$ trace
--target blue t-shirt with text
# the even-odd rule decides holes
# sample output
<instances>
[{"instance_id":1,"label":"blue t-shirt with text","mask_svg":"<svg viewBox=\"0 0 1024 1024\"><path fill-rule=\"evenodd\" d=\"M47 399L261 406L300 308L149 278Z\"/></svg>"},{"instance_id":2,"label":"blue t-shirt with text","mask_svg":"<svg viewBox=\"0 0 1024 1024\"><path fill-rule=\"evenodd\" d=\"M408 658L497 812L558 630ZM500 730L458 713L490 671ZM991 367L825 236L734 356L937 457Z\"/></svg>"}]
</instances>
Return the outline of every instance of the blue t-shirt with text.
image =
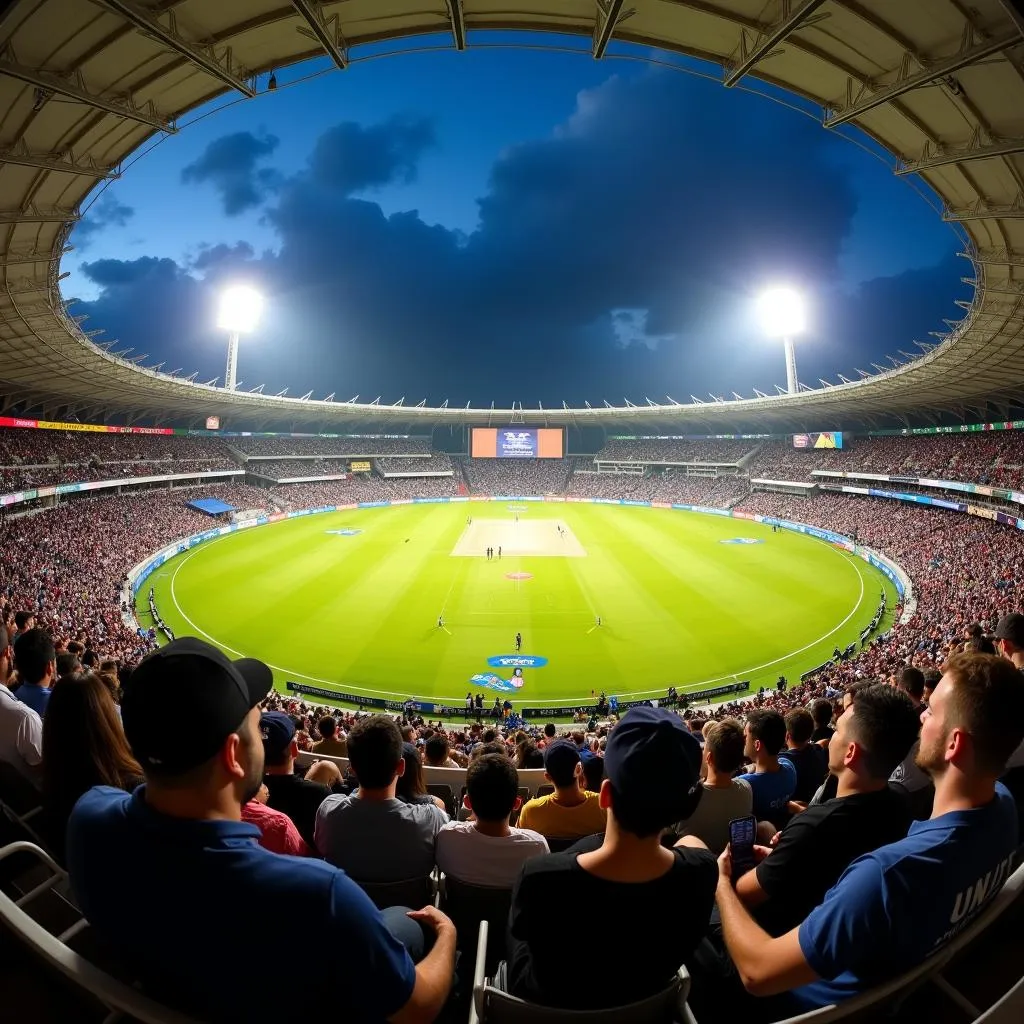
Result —
<instances>
[{"instance_id":1,"label":"blue t-shirt with text","mask_svg":"<svg viewBox=\"0 0 1024 1024\"><path fill-rule=\"evenodd\" d=\"M70 817L67 836L68 865L73 891L86 918L144 983L148 994L205 1019L221 1022L272 1021L276 1024L308 1020L309 1006L287 975L289 942L297 941L328 966L331 981L344 992L344 1021L380 1022L405 1005L415 985L415 967L406 949L390 934L369 897L340 870L315 859L274 854L258 845L259 831L254 825L235 821L177 819L159 813L146 804L144 785L131 794L109 787L94 787L79 799Z\"/></svg>"},{"instance_id":2,"label":"blue t-shirt with text","mask_svg":"<svg viewBox=\"0 0 1024 1024\"><path fill-rule=\"evenodd\" d=\"M792 797L797 785L797 773L793 764L787 759L780 757L779 762L780 769L776 772L755 772L741 775L737 777L749 783L753 796L752 814L759 820L771 820L785 814L788 802Z\"/></svg>"},{"instance_id":3,"label":"blue t-shirt with text","mask_svg":"<svg viewBox=\"0 0 1024 1024\"><path fill-rule=\"evenodd\" d=\"M984 806L913 823L906 838L858 858L846 870L822 902L799 927L800 950L820 979L790 993L802 1011L842 1001L913 968L954 938L996 894L1011 872L1018 839L1017 810L1008 789L997 783L995 798Z\"/></svg>"}]
</instances>

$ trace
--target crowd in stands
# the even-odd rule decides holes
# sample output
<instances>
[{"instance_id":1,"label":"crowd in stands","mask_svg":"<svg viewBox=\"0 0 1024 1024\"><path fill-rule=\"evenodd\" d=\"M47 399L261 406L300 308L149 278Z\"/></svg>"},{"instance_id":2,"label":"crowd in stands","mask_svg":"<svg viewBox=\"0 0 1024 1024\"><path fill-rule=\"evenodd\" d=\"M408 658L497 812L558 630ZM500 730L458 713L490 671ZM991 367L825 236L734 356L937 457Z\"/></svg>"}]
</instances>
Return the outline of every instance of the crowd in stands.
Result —
<instances>
[{"instance_id":1,"label":"crowd in stands","mask_svg":"<svg viewBox=\"0 0 1024 1024\"><path fill-rule=\"evenodd\" d=\"M90 462L149 461L169 459L223 459L228 453L220 439L179 435L112 433L92 431L65 431L41 429L0 428L0 465L37 465L52 462L86 464Z\"/></svg>"},{"instance_id":2,"label":"crowd in stands","mask_svg":"<svg viewBox=\"0 0 1024 1024\"><path fill-rule=\"evenodd\" d=\"M993 431L919 436L854 437L846 434L843 449L795 449L791 441L777 440L764 442L747 468L751 477L785 480L808 480L812 470L915 476L980 483L1019 489L1024 481L1024 431Z\"/></svg>"},{"instance_id":3,"label":"crowd in stands","mask_svg":"<svg viewBox=\"0 0 1024 1024\"><path fill-rule=\"evenodd\" d=\"M127 665L153 646L153 642L125 625L120 612L120 585L127 572L151 553L173 540L210 528L212 518L186 506L191 497L215 496L240 508L268 508L266 492L243 485L213 485L195 489L160 490L76 499L39 514L5 518L0 526L0 545L6 554L0 572L0 596L12 607L33 613L37 624L64 641L79 640L104 657Z\"/></svg>"},{"instance_id":4,"label":"crowd in stands","mask_svg":"<svg viewBox=\"0 0 1024 1024\"><path fill-rule=\"evenodd\" d=\"M690 462L736 464L747 454L755 449L760 442L753 439L703 440L609 439L594 457L595 461L636 462L657 464Z\"/></svg>"},{"instance_id":5,"label":"crowd in stands","mask_svg":"<svg viewBox=\"0 0 1024 1024\"><path fill-rule=\"evenodd\" d=\"M380 458L375 460L376 467L382 475L399 474L438 473L436 472L452 473L453 469L450 455L434 452L429 457L387 458Z\"/></svg>"},{"instance_id":6,"label":"crowd in stands","mask_svg":"<svg viewBox=\"0 0 1024 1024\"><path fill-rule=\"evenodd\" d=\"M9 492L52 485L88 481L122 479L137 477L204 473L221 470L236 470L240 468L233 460L225 458L184 459L78 464L59 464L43 466L0 467L0 491Z\"/></svg>"},{"instance_id":7,"label":"crowd in stands","mask_svg":"<svg viewBox=\"0 0 1024 1024\"><path fill-rule=\"evenodd\" d=\"M472 492L499 495L527 496L565 493L569 476L572 470L571 460L557 459L520 460L516 459L478 459L469 459L463 463Z\"/></svg>"},{"instance_id":8,"label":"crowd in stands","mask_svg":"<svg viewBox=\"0 0 1024 1024\"><path fill-rule=\"evenodd\" d=\"M381 456L431 455L430 438L402 438L384 437L380 438L282 437L251 437L233 437L226 440L230 447L250 457L287 457L293 455L362 458Z\"/></svg>"},{"instance_id":9,"label":"crowd in stands","mask_svg":"<svg viewBox=\"0 0 1024 1024\"><path fill-rule=\"evenodd\" d=\"M335 476L348 473L348 459L322 459L312 458L310 459L298 459L264 460L249 463L246 468L251 473L275 480L285 478L302 477Z\"/></svg>"}]
</instances>

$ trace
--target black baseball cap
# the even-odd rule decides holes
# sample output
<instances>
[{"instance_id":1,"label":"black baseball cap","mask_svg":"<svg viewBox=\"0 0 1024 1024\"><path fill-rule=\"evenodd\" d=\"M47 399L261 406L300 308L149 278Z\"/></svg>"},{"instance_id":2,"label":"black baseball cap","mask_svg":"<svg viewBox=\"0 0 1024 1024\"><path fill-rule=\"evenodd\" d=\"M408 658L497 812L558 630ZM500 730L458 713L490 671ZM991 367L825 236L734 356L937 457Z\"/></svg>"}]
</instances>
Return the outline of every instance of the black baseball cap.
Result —
<instances>
[{"instance_id":1,"label":"black baseball cap","mask_svg":"<svg viewBox=\"0 0 1024 1024\"><path fill-rule=\"evenodd\" d=\"M1011 613L999 618L994 635L998 639L1008 640L1017 646L1024 647L1024 615L1017 613Z\"/></svg>"},{"instance_id":2,"label":"black baseball cap","mask_svg":"<svg viewBox=\"0 0 1024 1024\"><path fill-rule=\"evenodd\" d=\"M654 706L639 706L629 710L608 736L604 760L605 775L621 799L636 806L644 806L663 815L667 822L683 819L694 789L698 785L702 755L700 744L678 715Z\"/></svg>"},{"instance_id":3,"label":"black baseball cap","mask_svg":"<svg viewBox=\"0 0 1024 1024\"><path fill-rule=\"evenodd\" d=\"M146 657L132 673L123 690L122 717L125 735L139 763L167 775L182 774L210 760L230 734L236 731L250 710L266 697L274 682L270 668L260 661L246 658L233 661L218 649L196 637L182 637Z\"/></svg>"}]
</instances>

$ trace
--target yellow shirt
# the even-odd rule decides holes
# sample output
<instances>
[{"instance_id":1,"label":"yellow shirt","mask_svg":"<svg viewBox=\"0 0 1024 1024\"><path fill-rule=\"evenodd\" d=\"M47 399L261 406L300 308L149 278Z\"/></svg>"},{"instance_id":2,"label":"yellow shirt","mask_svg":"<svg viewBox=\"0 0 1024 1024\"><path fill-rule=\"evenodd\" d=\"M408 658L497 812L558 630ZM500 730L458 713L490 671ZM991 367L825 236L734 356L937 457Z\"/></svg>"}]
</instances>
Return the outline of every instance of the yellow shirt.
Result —
<instances>
[{"instance_id":1,"label":"yellow shirt","mask_svg":"<svg viewBox=\"0 0 1024 1024\"><path fill-rule=\"evenodd\" d=\"M557 837L581 837L605 831L606 825L606 811L600 807L598 794L586 791L584 801L576 805L568 806L558 803L554 793L530 800L523 806L517 826L524 829L531 829L546 836Z\"/></svg>"}]
</instances>

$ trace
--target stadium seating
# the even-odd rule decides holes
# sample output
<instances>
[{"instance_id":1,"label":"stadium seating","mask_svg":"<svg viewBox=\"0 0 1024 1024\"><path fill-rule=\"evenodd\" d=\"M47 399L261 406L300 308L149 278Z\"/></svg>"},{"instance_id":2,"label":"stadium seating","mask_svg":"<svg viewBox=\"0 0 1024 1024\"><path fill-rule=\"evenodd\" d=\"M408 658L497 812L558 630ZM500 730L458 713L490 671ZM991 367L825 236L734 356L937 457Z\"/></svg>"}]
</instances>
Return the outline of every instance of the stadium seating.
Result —
<instances>
[{"instance_id":1,"label":"stadium seating","mask_svg":"<svg viewBox=\"0 0 1024 1024\"><path fill-rule=\"evenodd\" d=\"M48 965L67 978L70 982L94 996L111 1012L105 1020L111 1024L125 1015L144 1024L200 1024L193 1019L155 1001L140 992L137 987L113 976L70 947L68 943L82 935L89 925L79 914L75 922L54 935L27 910L58 888L67 888L67 875L43 850L28 843L13 843L0 850L0 863L16 856L30 855L49 872L47 878L17 900L0 890L0 922Z\"/></svg>"},{"instance_id":2,"label":"stadium seating","mask_svg":"<svg viewBox=\"0 0 1024 1024\"><path fill-rule=\"evenodd\" d=\"M620 1024L625 1021L635 1024L661 1024L684 1016L690 980L687 968L681 966L674 981L659 993L628 1005L591 1010L570 1010L547 1007L520 999L505 992L487 980L486 970L489 936L488 920L481 920L479 930L473 988L473 1003L469 1019L471 1024L573 1024Z\"/></svg>"}]
</instances>

